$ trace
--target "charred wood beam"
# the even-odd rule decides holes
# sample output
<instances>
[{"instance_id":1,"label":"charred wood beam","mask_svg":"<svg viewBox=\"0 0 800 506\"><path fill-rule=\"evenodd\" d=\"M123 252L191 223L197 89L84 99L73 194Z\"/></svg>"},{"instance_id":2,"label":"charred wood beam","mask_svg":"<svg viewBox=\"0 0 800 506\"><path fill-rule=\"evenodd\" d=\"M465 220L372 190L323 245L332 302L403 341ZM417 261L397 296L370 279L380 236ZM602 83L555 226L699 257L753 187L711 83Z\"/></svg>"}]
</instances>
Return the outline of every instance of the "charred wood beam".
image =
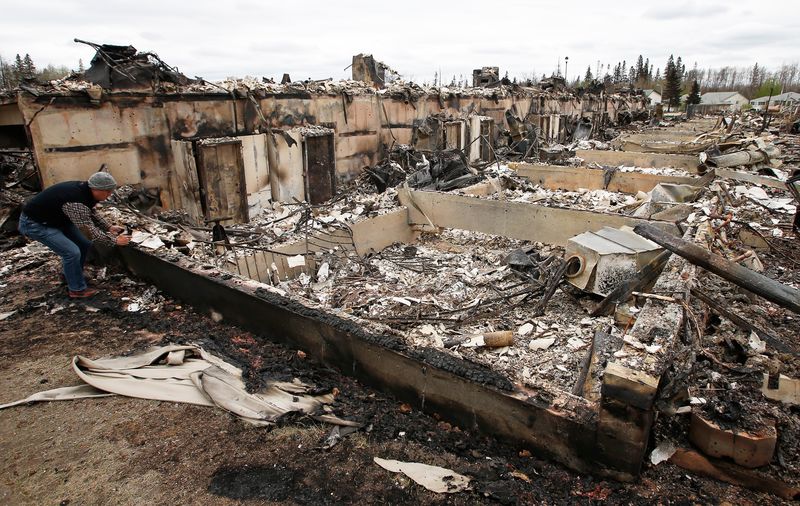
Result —
<instances>
[{"instance_id":1,"label":"charred wood beam","mask_svg":"<svg viewBox=\"0 0 800 506\"><path fill-rule=\"evenodd\" d=\"M595 353L596 343L603 333L602 331L596 331L592 336L590 344L582 362L581 370L571 393L577 396L583 397L583 394L586 380L590 370L593 357Z\"/></svg>"},{"instance_id":2,"label":"charred wood beam","mask_svg":"<svg viewBox=\"0 0 800 506\"><path fill-rule=\"evenodd\" d=\"M680 238L664 232L650 224L643 223L635 226L634 231L638 234L681 256L693 264L697 265L760 296L796 313L800 313L800 290L785 285L713 253L699 245L691 243Z\"/></svg>"}]
</instances>

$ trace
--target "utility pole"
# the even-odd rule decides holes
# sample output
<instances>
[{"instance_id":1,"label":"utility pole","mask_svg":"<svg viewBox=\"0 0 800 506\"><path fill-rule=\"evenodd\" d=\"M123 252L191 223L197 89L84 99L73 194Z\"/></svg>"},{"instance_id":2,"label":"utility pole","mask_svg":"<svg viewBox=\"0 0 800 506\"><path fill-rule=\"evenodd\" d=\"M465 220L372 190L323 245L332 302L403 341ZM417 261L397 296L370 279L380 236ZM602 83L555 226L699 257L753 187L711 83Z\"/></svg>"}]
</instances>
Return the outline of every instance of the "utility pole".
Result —
<instances>
[{"instance_id":1,"label":"utility pole","mask_svg":"<svg viewBox=\"0 0 800 506\"><path fill-rule=\"evenodd\" d=\"M567 85L568 86L569 84L567 78L568 63L569 57L567 56L565 56L565 67L564 78Z\"/></svg>"}]
</instances>

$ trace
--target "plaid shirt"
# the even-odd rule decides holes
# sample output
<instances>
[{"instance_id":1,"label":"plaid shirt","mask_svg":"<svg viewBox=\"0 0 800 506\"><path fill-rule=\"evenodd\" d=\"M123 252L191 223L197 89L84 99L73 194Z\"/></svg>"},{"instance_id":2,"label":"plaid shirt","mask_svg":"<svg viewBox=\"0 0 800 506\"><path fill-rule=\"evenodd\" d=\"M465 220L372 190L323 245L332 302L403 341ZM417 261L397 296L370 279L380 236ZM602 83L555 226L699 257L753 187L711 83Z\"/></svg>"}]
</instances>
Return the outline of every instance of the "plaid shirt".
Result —
<instances>
[{"instance_id":1,"label":"plaid shirt","mask_svg":"<svg viewBox=\"0 0 800 506\"><path fill-rule=\"evenodd\" d=\"M100 241L108 245L113 246L116 242L110 235L104 232L109 230L110 226L107 222L82 203L72 202L67 202L62 206L62 210L72 223L80 229L92 241Z\"/></svg>"}]
</instances>

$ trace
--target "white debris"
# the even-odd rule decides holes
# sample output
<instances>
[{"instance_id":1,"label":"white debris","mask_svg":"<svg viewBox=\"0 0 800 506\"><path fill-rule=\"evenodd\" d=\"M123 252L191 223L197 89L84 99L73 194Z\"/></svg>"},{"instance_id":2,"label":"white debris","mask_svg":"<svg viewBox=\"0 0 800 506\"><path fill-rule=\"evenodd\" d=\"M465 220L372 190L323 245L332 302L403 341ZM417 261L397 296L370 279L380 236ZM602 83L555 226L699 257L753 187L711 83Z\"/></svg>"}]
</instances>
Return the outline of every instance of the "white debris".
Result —
<instances>
[{"instance_id":1,"label":"white debris","mask_svg":"<svg viewBox=\"0 0 800 506\"><path fill-rule=\"evenodd\" d=\"M766 345L765 341L761 340L755 332L751 332L750 337L749 335L748 343L751 349L758 353L764 353L766 350Z\"/></svg>"},{"instance_id":2,"label":"white debris","mask_svg":"<svg viewBox=\"0 0 800 506\"><path fill-rule=\"evenodd\" d=\"M533 329L534 328L533 324L529 323L526 323L519 327L519 328L517 332L520 336L524 336L529 334Z\"/></svg>"},{"instance_id":3,"label":"white debris","mask_svg":"<svg viewBox=\"0 0 800 506\"><path fill-rule=\"evenodd\" d=\"M139 244L141 246L148 249L157 250L165 245L163 241L157 236L152 235L148 238Z\"/></svg>"},{"instance_id":4,"label":"white debris","mask_svg":"<svg viewBox=\"0 0 800 506\"><path fill-rule=\"evenodd\" d=\"M651 354L655 354L656 353L662 349L662 345L646 345L645 348L646 351Z\"/></svg>"},{"instance_id":5,"label":"white debris","mask_svg":"<svg viewBox=\"0 0 800 506\"><path fill-rule=\"evenodd\" d=\"M413 304L412 303L409 299L401 297L397 297L391 296L393 297L388 297L387 299L407 306L411 306Z\"/></svg>"},{"instance_id":6,"label":"white debris","mask_svg":"<svg viewBox=\"0 0 800 506\"><path fill-rule=\"evenodd\" d=\"M302 255L296 255L286 258L287 264L289 268L294 268L304 266L306 265L306 258Z\"/></svg>"},{"instance_id":7,"label":"white debris","mask_svg":"<svg viewBox=\"0 0 800 506\"><path fill-rule=\"evenodd\" d=\"M653 465L657 465L667 460L675 453L677 449L675 445L670 441L664 441L657 446L651 453L650 457L650 461Z\"/></svg>"},{"instance_id":8,"label":"white debris","mask_svg":"<svg viewBox=\"0 0 800 506\"><path fill-rule=\"evenodd\" d=\"M327 280L329 276L330 272L330 267L328 262L324 262L320 267L317 272L317 277L318 281L323 282Z\"/></svg>"},{"instance_id":9,"label":"white debris","mask_svg":"<svg viewBox=\"0 0 800 506\"><path fill-rule=\"evenodd\" d=\"M580 339L574 337L570 337L568 340L568 345L571 349L576 350L577 350L586 346L586 343L585 343Z\"/></svg>"},{"instance_id":10,"label":"white debris","mask_svg":"<svg viewBox=\"0 0 800 506\"><path fill-rule=\"evenodd\" d=\"M374 462L388 471L398 473L402 473L415 482L429 490L438 493L453 493L460 492L469 488L470 478L446 468L413 462L405 462L394 460L388 460L377 457L374 457Z\"/></svg>"},{"instance_id":11,"label":"white debris","mask_svg":"<svg viewBox=\"0 0 800 506\"><path fill-rule=\"evenodd\" d=\"M528 346L530 350L543 350L547 349L554 344L556 338L542 338L536 339L531 341Z\"/></svg>"}]
</instances>

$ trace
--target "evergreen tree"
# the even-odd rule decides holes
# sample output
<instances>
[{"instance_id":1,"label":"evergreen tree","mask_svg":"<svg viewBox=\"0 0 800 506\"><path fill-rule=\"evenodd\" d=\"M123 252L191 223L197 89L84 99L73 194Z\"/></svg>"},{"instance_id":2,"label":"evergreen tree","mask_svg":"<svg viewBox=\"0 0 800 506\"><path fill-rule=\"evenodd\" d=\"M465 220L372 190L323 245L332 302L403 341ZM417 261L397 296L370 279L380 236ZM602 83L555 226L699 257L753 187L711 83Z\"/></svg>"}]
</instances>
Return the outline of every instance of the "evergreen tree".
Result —
<instances>
[{"instance_id":1,"label":"evergreen tree","mask_svg":"<svg viewBox=\"0 0 800 506\"><path fill-rule=\"evenodd\" d=\"M34 64L29 54L26 53L22 61L22 77L25 79L31 79L35 78L36 74L36 69Z\"/></svg>"},{"instance_id":2,"label":"evergreen tree","mask_svg":"<svg viewBox=\"0 0 800 506\"><path fill-rule=\"evenodd\" d=\"M656 72L654 80L657 83L661 81L661 79L660 68L655 70L657 71ZM652 70L652 67L651 68Z\"/></svg>"},{"instance_id":3,"label":"evergreen tree","mask_svg":"<svg viewBox=\"0 0 800 506\"><path fill-rule=\"evenodd\" d=\"M687 104L698 104L701 102L700 89L697 79L696 78L693 82L690 93L687 99Z\"/></svg>"},{"instance_id":4,"label":"evergreen tree","mask_svg":"<svg viewBox=\"0 0 800 506\"><path fill-rule=\"evenodd\" d=\"M751 71L750 93L751 97L761 85L763 81L763 76L764 74L763 69L759 67L758 63L756 62L753 67Z\"/></svg>"},{"instance_id":5,"label":"evergreen tree","mask_svg":"<svg viewBox=\"0 0 800 506\"><path fill-rule=\"evenodd\" d=\"M670 55L665 70L665 81L664 92L662 97L667 100L669 106L677 106L680 104L681 86L681 77L680 70L673 57L673 55Z\"/></svg>"},{"instance_id":6,"label":"evergreen tree","mask_svg":"<svg viewBox=\"0 0 800 506\"><path fill-rule=\"evenodd\" d=\"M14 79L18 82L24 74L24 65L22 57L18 54L16 54L15 59L13 66Z\"/></svg>"},{"instance_id":7,"label":"evergreen tree","mask_svg":"<svg viewBox=\"0 0 800 506\"><path fill-rule=\"evenodd\" d=\"M12 77L13 70L11 66L0 56L0 89L9 89L13 88Z\"/></svg>"},{"instance_id":8,"label":"evergreen tree","mask_svg":"<svg viewBox=\"0 0 800 506\"><path fill-rule=\"evenodd\" d=\"M593 75L591 71L591 66L588 66L587 69L584 79L585 84L590 84L593 79Z\"/></svg>"},{"instance_id":9,"label":"evergreen tree","mask_svg":"<svg viewBox=\"0 0 800 506\"><path fill-rule=\"evenodd\" d=\"M80 73L84 73L85 71L85 67L83 62L82 59L79 59L78 66L78 72Z\"/></svg>"},{"instance_id":10,"label":"evergreen tree","mask_svg":"<svg viewBox=\"0 0 800 506\"><path fill-rule=\"evenodd\" d=\"M645 74L644 67L644 63L643 56L640 54L638 57L635 69L634 80L639 81L643 79Z\"/></svg>"}]
</instances>

